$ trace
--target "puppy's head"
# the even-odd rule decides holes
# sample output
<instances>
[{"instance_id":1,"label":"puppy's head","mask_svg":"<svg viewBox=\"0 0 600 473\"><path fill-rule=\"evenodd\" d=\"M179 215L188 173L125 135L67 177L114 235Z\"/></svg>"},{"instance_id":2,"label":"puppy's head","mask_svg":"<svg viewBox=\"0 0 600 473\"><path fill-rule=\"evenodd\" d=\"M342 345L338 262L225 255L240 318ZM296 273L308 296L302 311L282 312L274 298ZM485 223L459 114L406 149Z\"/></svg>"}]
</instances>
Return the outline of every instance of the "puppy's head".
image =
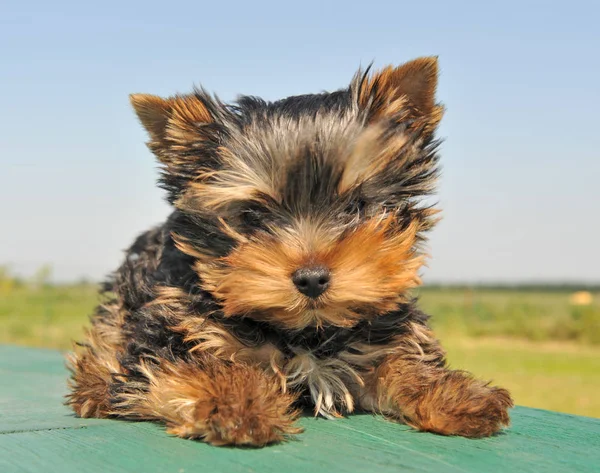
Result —
<instances>
[{"instance_id":1,"label":"puppy's head","mask_svg":"<svg viewBox=\"0 0 600 473\"><path fill-rule=\"evenodd\" d=\"M233 105L225 105L201 90L167 99L141 94L131 96L132 105L150 136L149 146L164 167L161 181L178 213L172 237L181 251L195 258L195 267L205 289L219 301L225 316L247 316L289 329L328 325L347 327L392 310L407 297L407 290L419 284L418 271L424 260L419 248L425 231L433 226L435 211L422 203L422 198L432 192L437 174L436 142L432 137L443 111L435 101L437 66L436 58L420 58L396 68L389 67L374 73L358 71L348 88L336 92L292 97L272 103L252 97L242 97Z\"/></svg>"}]
</instances>

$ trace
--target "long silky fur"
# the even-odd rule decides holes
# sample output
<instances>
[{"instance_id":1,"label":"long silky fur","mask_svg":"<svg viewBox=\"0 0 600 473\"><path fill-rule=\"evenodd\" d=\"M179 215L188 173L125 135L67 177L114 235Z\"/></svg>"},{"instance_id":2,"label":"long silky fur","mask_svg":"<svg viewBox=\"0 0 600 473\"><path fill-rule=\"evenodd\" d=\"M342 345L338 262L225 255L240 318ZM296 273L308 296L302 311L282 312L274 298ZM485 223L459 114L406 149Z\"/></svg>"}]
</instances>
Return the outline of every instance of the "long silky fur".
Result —
<instances>
[{"instance_id":1,"label":"long silky fur","mask_svg":"<svg viewBox=\"0 0 600 473\"><path fill-rule=\"evenodd\" d=\"M68 360L72 374L67 402L81 417L121 417L163 421L171 433L212 443L260 446L280 441L299 430L292 426L301 404L309 405L316 414L331 418L360 409L381 412L426 431L471 436L490 435L508 422L507 408L512 402L507 392L446 368L443 353L410 291L420 284L419 271L425 260L425 236L437 221L437 209L425 203L435 188L439 172L438 142L433 134L444 110L435 100L437 59L421 58L392 69L358 71L348 87L329 93L295 96L272 103L246 95L227 105L201 88L165 99L145 94L131 95L131 102L150 139L148 145L161 164L161 183L174 210L163 224L142 234L127 251L124 262L102 287L105 300L92 317L92 329ZM290 275L305 266L326 266L331 276L329 289L313 301L296 290ZM464 420L472 407L476 421Z\"/></svg>"}]
</instances>

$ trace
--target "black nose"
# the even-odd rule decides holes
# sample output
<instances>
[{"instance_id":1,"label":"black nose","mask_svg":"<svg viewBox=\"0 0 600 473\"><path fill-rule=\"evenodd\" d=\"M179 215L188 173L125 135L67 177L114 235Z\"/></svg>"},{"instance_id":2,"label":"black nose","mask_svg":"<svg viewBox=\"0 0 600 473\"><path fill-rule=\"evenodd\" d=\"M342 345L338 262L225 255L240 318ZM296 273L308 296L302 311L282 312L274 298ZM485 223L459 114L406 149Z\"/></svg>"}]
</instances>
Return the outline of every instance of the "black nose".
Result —
<instances>
[{"instance_id":1,"label":"black nose","mask_svg":"<svg viewBox=\"0 0 600 473\"><path fill-rule=\"evenodd\" d=\"M299 292L311 298L316 298L325 292L329 285L330 281L330 274L327 269L320 267L313 268L302 268L296 271L292 275L292 279Z\"/></svg>"}]
</instances>

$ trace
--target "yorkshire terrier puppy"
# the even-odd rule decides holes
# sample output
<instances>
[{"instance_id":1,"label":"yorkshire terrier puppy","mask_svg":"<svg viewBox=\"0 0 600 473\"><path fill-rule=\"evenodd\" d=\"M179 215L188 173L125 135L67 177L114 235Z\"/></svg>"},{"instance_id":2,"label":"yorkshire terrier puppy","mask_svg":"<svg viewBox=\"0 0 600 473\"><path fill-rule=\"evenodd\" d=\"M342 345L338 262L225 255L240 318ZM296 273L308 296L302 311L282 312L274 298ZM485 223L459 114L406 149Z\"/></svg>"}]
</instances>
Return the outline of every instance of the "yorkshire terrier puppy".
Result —
<instances>
[{"instance_id":1,"label":"yorkshire terrier puppy","mask_svg":"<svg viewBox=\"0 0 600 473\"><path fill-rule=\"evenodd\" d=\"M225 104L202 90L165 99L140 93L131 96L131 104L150 137L149 146L162 165L161 183L174 210L164 224L141 235L130 248L122 265L104 286L104 303L97 308L85 343L71 356L70 405L80 417L113 417L163 422L172 434L211 443L260 446L279 441L302 430L293 426L302 406L311 405L315 413L330 418L360 410L381 413L423 431L470 437L490 436L509 423L508 408L513 405L509 392L447 367L443 351L410 293L419 284L425 234L435 224L437 211L422 200L433 192L438 172L438 142L433 135L444 111L435 99L438 70L436 58L427 57L376 72L358 71L349 87L330 93L296 96L273 102L243 95L234 104Z\"/></svg>"}]
</instances>

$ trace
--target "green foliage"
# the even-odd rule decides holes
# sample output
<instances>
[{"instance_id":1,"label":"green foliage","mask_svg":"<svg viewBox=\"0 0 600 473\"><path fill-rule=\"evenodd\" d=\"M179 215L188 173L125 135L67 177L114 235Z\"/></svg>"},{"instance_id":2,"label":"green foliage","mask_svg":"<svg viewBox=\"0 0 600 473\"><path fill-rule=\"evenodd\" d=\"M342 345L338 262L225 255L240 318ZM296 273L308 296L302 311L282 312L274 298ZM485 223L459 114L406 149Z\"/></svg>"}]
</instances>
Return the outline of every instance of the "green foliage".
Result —
<instances>
[{"instance_id":1,"label":"green foliage","mask_svg":"<svg viewBox=\"0 0 600 473\"><path fill-rule=\"evenodd\" d=\"M97 286L92 284L52 285L50 281L51 267L42 267L30 281L22 281L11 276L7 267L0 267L0 339L0 343L13 343L64 349L72 348L72 340L81 338L84 326L88 324L87 320L98 300Z\"/></svg>"},{"instance_id":2,"label":"green foliage","mask_svg":"<svg viewBox=\"0 0 600 473\"><path fill-rule=\"evenodd\" d=\"M439 330L473 337L490 336L501 336L527 339L537 341L547 340L564 341L573 341L592 344L600 344L600 293L594 294L590 305L573 305L570 300L571 291L533 291L529 292L503 289L443 288L432 288L424 287L418 293L423 309L433 316L432 325Z\"/></svg>"},{"instance_id":3,"label":"green foliage","mask_svg":"<svg viewBox=\"0 0 600 473\"><path fill-rule=\"evenodd\" d=\"M46 287L50 286L51 282L52 272L52 266L47 264L42 266L36 271L31 280L32 285L39 287Z\"/></svg>"}]
</instances>

